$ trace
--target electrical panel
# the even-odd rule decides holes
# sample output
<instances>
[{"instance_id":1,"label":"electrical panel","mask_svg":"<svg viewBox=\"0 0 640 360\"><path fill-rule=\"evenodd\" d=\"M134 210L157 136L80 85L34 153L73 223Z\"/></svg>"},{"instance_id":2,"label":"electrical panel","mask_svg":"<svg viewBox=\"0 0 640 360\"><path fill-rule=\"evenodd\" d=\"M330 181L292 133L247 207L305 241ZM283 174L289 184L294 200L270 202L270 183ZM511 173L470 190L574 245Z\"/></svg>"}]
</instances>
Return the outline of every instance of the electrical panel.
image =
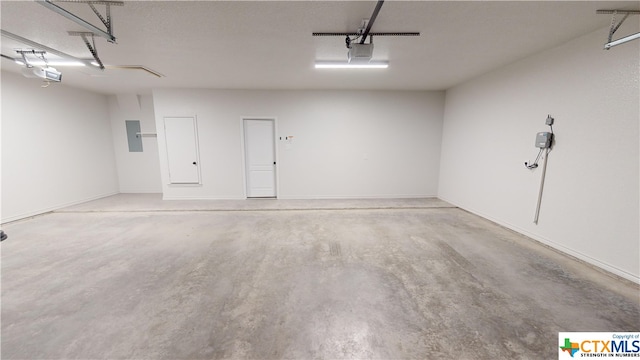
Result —
<instances>
[{"instance_id":1,"label":"electrical panel","mask_svg":"<svg viewBox=\"0 0 640 360\"><path fill-rule=\"evenodd\" d=\"M536 136L536 140L535 147L543 149L550 148L551 146L553 135L551 132L538 132Z\"/></svg>"},{"instance_id":2,"label":"electrical panel","mask_svg":"<svg viewBox=\"0 0 640 360\"><path fill-rule=\"evenodd\" d=\"M125 121L128 144L129 148L129 152L143 152L143 147L141 135L140 136L141 129L139 120L127 120Z\"/></svg>"}]
</instances>

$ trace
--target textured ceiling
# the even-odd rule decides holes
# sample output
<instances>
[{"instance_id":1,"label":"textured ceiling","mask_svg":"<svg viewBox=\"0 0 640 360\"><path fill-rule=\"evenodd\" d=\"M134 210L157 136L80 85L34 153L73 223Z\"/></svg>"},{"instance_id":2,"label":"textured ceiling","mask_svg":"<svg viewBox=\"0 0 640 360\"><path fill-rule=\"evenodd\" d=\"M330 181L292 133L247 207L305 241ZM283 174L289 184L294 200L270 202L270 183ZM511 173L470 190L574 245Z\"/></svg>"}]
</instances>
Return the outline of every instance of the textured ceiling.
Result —
<instances>
[{"instance_id":1,"label":"textured ceiling","mask_svg":"<svg viewBox=\"0 0 640 360\"><path fill-rule=\"evenodd\" d=\"M171 87L237 89L353 89L442 90L532 54L608 26L611 20L610 15L596 15L596 9L640 9L640 2L600 1L596 2L528 1L388 1L384 4L372 30L376 32L419 31L421 37L375 37L374 60L389 60L390 68L383 70L315 70L313 66L315 60L347 60L343 37L312 37L311 32L339 32L356 31L364 18L370 17L376 1L127 1L123 7L111 7L117 45L99 37L95 39L100 58L107 65L142 65L164 74L164 78L157 78L141 70L108 69L102 72L86 68L57 68L64 73L63 81L69 85L103 93L148 93L151 89ZM87 31L75 23L32 1L0 1L1 29L77 57L90 58L90 54L79 37L68 36L66 31ZM58 3L63 7L102 27L98 19L84 3ZM2 37L3 55L15 56L15 47L29 48ZM2 70L20 71L20 67L9 60L2 59ZM637 32L637 22L628 21L619 32Z\"/></svg>"}]
</instances>

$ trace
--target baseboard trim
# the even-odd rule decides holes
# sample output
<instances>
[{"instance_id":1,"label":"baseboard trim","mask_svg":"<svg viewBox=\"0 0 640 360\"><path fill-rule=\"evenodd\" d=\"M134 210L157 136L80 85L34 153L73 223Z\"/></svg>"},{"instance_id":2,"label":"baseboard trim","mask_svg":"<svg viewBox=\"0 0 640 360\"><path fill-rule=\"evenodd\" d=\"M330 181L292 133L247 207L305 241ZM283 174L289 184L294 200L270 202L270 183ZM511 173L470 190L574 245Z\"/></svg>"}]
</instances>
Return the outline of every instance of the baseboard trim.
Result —
<instances>
[{"instance_id":1,"label":"baseboard trim","mask_svg":"<svg viewBox=\"0 0 640 360\"><path fill-rule=\"evenodd\" d=\"M437 195L417 194L410 195L404 194L393 194L391 195L365 195L351 196L329 195L296 196L278 196L278 199L289 200L347 200L370 199L414 199L433 198L437 198Z\"/></svg>"},{"instance_id":2,"label":"baseboard trim","mask_svg":"<svg viewBox=\"0 0 640 360\"><path fill-rule=\"evenodd\" d=\"M114 192L106 193L79 200L66 203L59 204L52 206L31 211L6 218L2 218L0 224L5 224L16 221L35 216L47 213L67 207L72 206L99 199L115 195L120 192Z\"/></svg>"},{"instance_id":3,"label":"baseboard trim","mask_svg":"<svg viewBox=\"0 0 640 360\"><path fill-rule=\"evenodd\" d=\"M276 199L287 200L347 200L370 199L410 199L433 198L437 198L437 195L397 195L373 195L351 196L317 195L309 196L294 196L278 195ZM163 194L163 200L246 200L244 196L219 197L213 196L168 196Z\"/></svg>"},{"instance_id":4,"label":"baseboard trim","mask_svg":"<svg viewBox=\"0 0 640 360\"><path fill-rule=\"evenodd\" d=\"M486 219L499 225L526 236L544 245L552 248L560 252L575 258L608 273L635 283L640 285L640 277L623 270L565 246L539 235L530 232L512 224L502 221L475 209L461 205L455 201L439 196L440 199L464 210Z\"/></svg>"},{"instance_id":5,"label":"baseboard trim","mask_svg":"<svg viewBox=\"0 0 640 360\"><path fill-rule=\"evenodd\" d=\"M128 188L124 189L120 189L119 193L124 194L162 194L162 189L141 189L131 188Z\"/></svg>"},{"instance_id":6,"label":"baseboard trim","mask_svg":"<svg viewBox=\"0 0 640 360\"><path fill-rule=\"evenodd\" d=\"M245 200L245 198L243 197L213 197L191 196L167 196L163 194L163 200Z\"/></svg>"}]
</instances>

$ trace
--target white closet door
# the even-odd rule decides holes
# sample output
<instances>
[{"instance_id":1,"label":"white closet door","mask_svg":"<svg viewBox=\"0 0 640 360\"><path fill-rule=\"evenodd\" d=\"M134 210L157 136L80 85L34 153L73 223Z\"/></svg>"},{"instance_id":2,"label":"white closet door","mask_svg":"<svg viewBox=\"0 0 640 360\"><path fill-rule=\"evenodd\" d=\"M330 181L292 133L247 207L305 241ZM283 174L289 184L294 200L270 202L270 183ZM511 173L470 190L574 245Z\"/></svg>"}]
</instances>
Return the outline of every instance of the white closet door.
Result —
<instances>
[{"instance_id":1,"label":"white closet door","mask_svg":"<svg viewBox=\"0 0 640 360\"><path fill-rule=\"evenodd\" d=\"M244 119L244 130L247 197L253 198L258 197L276 197L275 174L276 165L275 162L275 150L274 119Z\"/></svg>"},{"instance_id":2,"label":"white closet door","mask_svg":"<svg viewBox=\"0 0 640 360\"><path fill-rule=\"evenodd\" d=\"M169 172L170 183L175 184L198 184L200 180L199 163L197 141L197 132L196 122L194 117L164 117L164 123L166 144Z\"/></svg>"}]
</instances>

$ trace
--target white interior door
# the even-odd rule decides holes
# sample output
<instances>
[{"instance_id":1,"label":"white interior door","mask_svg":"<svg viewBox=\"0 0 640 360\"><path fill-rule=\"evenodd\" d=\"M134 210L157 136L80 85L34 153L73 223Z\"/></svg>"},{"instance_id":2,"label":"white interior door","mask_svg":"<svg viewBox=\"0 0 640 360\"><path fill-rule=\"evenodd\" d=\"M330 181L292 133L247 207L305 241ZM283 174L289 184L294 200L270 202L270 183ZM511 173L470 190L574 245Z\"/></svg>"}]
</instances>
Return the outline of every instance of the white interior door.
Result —
<instances>
[{"instance_id":1,"label":"white interior door","mask_svg":"<svg viewBox=\"0 0 640 360\"><path fill-rule=\"evenodd\" d=\"M247 197L251 198L260 197L276 197L275 174L276 165L275 162L275 146L274 119L244 119L245 165L246 163L246 179Z\"/></svg>"},{"instance_id":2,"label":"white interior door","mask_svg":"<svg viewBox=\"0 0 640 360\"><path fill-rule=\"evenodd\" d=\"M196 123L194 117L165 117L164 121L166 145L168 162L170 183L175 184L198 184L200 180L198 152L197 147L197 142Z\"/></svg>"}]
</instances>

